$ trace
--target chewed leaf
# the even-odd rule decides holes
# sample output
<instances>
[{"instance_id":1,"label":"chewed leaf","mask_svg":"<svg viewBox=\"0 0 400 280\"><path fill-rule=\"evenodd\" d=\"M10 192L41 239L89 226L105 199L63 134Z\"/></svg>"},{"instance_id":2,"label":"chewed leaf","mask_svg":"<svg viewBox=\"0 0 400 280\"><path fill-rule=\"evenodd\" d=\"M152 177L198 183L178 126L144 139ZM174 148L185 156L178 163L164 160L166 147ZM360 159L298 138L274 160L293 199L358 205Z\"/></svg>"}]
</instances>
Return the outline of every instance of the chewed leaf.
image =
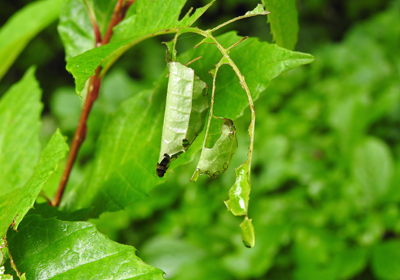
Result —
<instances>
[{"instance_id":1,"label":"chewed leaf","mask_svg":"<svg viewBox=\"0 0 400 280\"><path fill-rule=\"evenodd\" d=\"M254 227L252 224L252 219L250 219L247 217L245 217L245 218L243 221L240 225L240 226L242 233L242 239L245 246L245 247L250 248L254 247L255 243L255 234Z\"/></svg>"},{"instance_id":2,"label":"chewed leaf","mask_svg":"<svg viewBox=\"0 0 400 280\"><path fill-rule=\"evenodd\" d=\"M197 136L203 130L205 123L205 119L209 105L207 95L207 85L195 74L193 69L187 67L177 62L169 62L169 79L165 112L159 161L157 167L158 176L162 177L168 167L169 162L174 160L182 153L186 151ZM162 167L164 172L158 172Z\"/></svg>"},{"instance_id":3,"label":"chewed leaf","mask_svg":"<svg viewBox=\"0 0 400 280\"><path fill-rule=\"evenodd\" d=\"M199 162L197 166L196 170L191 179L193 181L197 181L198 177L202 174L206 174L211 177L216 177L224 172L228 167L231 159L237 148L236 129L232 121L233 120L222 118L214 117L213 120L216 120L222 123L221 129L219 133L219 138L215 142L213 146L209 148L207 144L211 143L210 139L215 139L216 134L212 133L208 134L205 145L202 150Z\"/></svg>"},{"instance_id":4,"label":"chewed leaf","mask_svg":"<svg viewBox=\"0 0 400 280\"><path fill-rule=\"evenodd\" d=\"M258 4L255 9L254 9L251 11L246 12L245 16L254 15L262 15L270 13L267 11L265 11L264 6L262 4Z\"/></svg>"},{"instance_id":5,"label":"chewed leaf","mask_svg":"<svg viewBox=\"0 0 400 280\"><path fill-rule=\"evenodd\" d=\"M250 173L250 167L248 159L247 161L235 170L236 175L236 179L235 183L231 188L229 192L229 200L225 201L225 205L227 206L228 210L232 212L236 216L242 216L247 215L248 212L249 196L251 188L249 175Z\"/></svg>"}]
</instances>

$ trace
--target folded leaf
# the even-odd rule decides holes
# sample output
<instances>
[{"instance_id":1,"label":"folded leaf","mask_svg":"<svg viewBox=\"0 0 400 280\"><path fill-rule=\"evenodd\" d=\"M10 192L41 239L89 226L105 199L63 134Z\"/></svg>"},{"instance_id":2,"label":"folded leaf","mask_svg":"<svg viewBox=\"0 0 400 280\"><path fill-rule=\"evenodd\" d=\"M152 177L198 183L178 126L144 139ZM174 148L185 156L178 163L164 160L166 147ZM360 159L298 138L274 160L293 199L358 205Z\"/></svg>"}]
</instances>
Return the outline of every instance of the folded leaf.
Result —
<instances>
[{"instance_id":1,"label":"folded leaf","mask_svg":"<svg viewBox=\"0 0 400 280\"><path fill-rule=\"evenodd\" d=\"M208 107L209 107L206 89L207 85L194 73L194 70L183 65L178 62L169 62L169 79L163 129L159 162L162 162L166 153L171 161L175 159L182 153L186 151L199 133L203 130Z\"/></svg>"},{"instance_id":2,"label":"folded leaf","mask_svg":"<svg viewBox=\"0 0 400 280\"><path fill-rule=\"evenodd\" d=\"M228 210L232 212L235 216L242 216L247 215L248 211L249 196L251 187L250 184L250 168L248 159L245 163L238 167L235 171L236 175L236 179L235 183L231 188L229 192L229 200L225 202L226 207L227 205Z\"/></svg>"},{"instance_id":3,"label":"folded leaf","mask_svg":"<svg viewBox=\"0 0 400 280\"><path fill-rule=\"evenodd\" d=\"M255 243L255 236L254 227L252 224L252 219L250 219L247 217L246 216L240 226L242 233L242 239L245 246L245 247L250 248L254 247Z\"/></svg>"},{"instance_id":4,"label":"folded leaf","mask_svg":"<svg viewBox=\"0 0 400 280\"><path fill-rule=\"evenodd\" d=\"M213 120L221 123L221 129L219 132L219 136L215 143L209 149L207 146L207 139L215 137L216 134L210 132L207 137L205 145L203 147L198 165L197 166L196 170L191 179L193 181L197 181L200 174L205 174L211 177L216 177L224 172L228 167L231 159L237 148L236 129L231 119L220 118L214 117Z\"/></svg>"}]
</instances>

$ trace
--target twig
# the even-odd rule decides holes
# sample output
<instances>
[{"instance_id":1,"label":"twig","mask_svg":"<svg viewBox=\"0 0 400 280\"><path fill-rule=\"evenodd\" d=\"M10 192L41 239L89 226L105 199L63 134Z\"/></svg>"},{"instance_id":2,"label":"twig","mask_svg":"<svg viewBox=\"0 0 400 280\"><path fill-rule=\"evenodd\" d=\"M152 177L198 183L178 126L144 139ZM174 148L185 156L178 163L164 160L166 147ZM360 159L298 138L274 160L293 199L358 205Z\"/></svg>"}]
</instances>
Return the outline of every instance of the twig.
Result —
<instances>
[{"instance_id":1,"label":"twig","mask_svg":"<svg viewBox=\"0 0 400 280\"><path fill-rule=\"evenodd\" d=\"M72 169L80 148L85 139L87 130L87 120L93 105L98 96L102 78L100 75L101 69L100 65L96 70L95 75L90 78L90 83L89 83L87 96L83 107L77 128L75 132L65 168L62 175L58 189L52 204L54 206L59 206L62 197ZM102 38L96 36L96 42L95 47L107 44L110 40L113 33L113 29L125 16L128 9L133 3L136 0L123 1L125 0L118 0L118 1L114 9L113 15L107 28L107 30L102 40L99 40ZM93 24L93 20L92 22L94 29L98 27L97 23Z\"/></svg>"}]
</instances>

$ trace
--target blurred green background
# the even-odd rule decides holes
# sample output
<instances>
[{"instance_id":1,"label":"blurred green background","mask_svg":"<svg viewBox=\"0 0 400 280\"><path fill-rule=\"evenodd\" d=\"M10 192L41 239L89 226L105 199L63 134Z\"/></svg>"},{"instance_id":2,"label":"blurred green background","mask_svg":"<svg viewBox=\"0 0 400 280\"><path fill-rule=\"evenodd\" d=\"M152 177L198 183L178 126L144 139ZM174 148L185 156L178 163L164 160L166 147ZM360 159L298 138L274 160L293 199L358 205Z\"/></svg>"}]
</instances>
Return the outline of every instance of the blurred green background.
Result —
<instances>
[{"instance_id":1,"label":"blurred green background","mask_svg":"<svg viewBox=\"0 0 400 280\"><path fill-rule=\"evenodd\" d=\"M237 121L239 148L228 171L217 179L202 178L196 184L189 182L195 163L177 168L169 174L167 182L153 190L151 196L124 211L104 214L93 222L111 239L135 246L143 260L164 270L168 279L186 280L279 279L311 280L348 279L400 279L400 24L400 1L365 0L298 0L300 32L296 50L313 54L316 59L314 63L293 70L277 78L256 103L257 118L250 212L256 231L256 246L250 250L243 246L238 225L242 220L228 213L223 203L228 197L228 190L235 180L232 166L239 166L246 159L248 114ZM0 83L0 96L19 79L32 63L38 66L37 77L44 91L44 104L42 138L44 144L58 126L71 140L79 116L80 101L73 88L73 78L65 71L64 52L54 23L31 42ZM159 43L169 37L149 40L131 49L113 68L105 78L100 97L90 117L88 135L70 183L79 182L86 167L93 157L93 148L107 114L116 110L122 101L143 89L150 88L165 68L165 47ZM203 28L211 27L254 8L258 1L240 0L218 0L197 24ZM261 40L272 41L264 18L258 17L235 23L225 29L238 30L240 35L258 36ZM30 0L7 1L1 0L0 24ZM182 51L194 45L191 36L182 36L178 45ZM209 1L188 1L188 6L200 7ZM48 189L55 189L58 180L57 176L49 182Z\"/></svg>"}]
</instances>

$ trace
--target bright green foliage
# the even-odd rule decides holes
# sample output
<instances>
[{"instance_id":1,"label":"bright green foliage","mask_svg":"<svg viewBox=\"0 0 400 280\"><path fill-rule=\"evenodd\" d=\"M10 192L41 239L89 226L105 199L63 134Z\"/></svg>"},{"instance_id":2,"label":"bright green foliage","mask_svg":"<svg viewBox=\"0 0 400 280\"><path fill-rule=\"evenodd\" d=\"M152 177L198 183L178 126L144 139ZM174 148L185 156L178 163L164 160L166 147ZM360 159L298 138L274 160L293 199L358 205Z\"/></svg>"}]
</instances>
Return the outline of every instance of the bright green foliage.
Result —
<instances>
[{"instance_id":1,"label":"bright green foliage","mask_svg":"<svg viewBox=\"0 0 400 280\"><path fill-rule=\"evenodd\" d=\"M0 30L0 80L17 57L31 39L51 23L58 17L62 0L46 0L44 1L38 1L28 5L13 16Z\"/></svg>"},{"instance_id":2,"label":"bright green foliage","mask_svg":"<svg viewBox=\"0 0 400 280\"><path fill-rule=\"evenodd\" d=\"M61 221L54 218L44 219L37 215L28 215L20 226L18 232L10 232L8 238L9 249L19 270L26 272L27 279L137 279L150 280L163 279L163 272L142 262L135 254L135 248L111 241L97 231L94 225L87 222L75 222Z\"/></svg>"},{"instance_id":3,"label":"bright green foliage","mask_svg":"<svg viewBox=\"0 0 400 280\"><path fill-rule=\"evenodd\" d=\"M60 36L63 42L67 61L70 58L78 55L93 48L95 44L95 41L93 29L88 13L86 6L85 8L84 0L65 0L63 3L59 19L58 30Z\"/></svg>"},{"instance_id":4,"label":"bright green foliage","mask_svg":"<svg viewBox=\"0 0 400 280\"><path fill-rule=\"evenodd\" d=\"M270 44L262 42L255 38L248 38L232 49L229 54L244 76L254 101L264 92L272 80L281 73L305 64L311 63L314 58L309 54L291 51L278 47L274 44ZM222 66L218 73L215 97L214 114L220 116L234 120L243 114L243 110L248 106L248 100L245 93L233 71L226 66ZM202 56L201 63L201 67L197 67L195 62L192 66L196 72L208 85L212 85L212 76L207 72L216 67L214 65L220 60L221 55L215 45L205 44L201 45L201 46L182 55L181 61L190 60L190 58ZM242 38L233 32L229 32L225 34L217 37L223 46L227 47L237 42Z\"/></svg>"},{"instance_id":5,"label":"bright green foliage","mask_svg":"<svg viewBox=\"0 0 400 280\"><path fill-rule=\"evenodd\" d=\"M219 124L213 126L220 127L220 130L215 131L215 135L212 136L213 132L209 132L205 140L205 144L202 149L201 156L191 180L196 182L200 174L206 174L211 177L216 177L225 172L228 167L232 157L235 152L237 148L236 129L232 121L233 120L215 117L212 119ZM219 138L211 144L207 145L207 141L208 137L215 139L217 137Z\"/></svg>"},{"instance_id":6,"label":"bright green foliage","mask_svg":"<svg viewBox=\"0 0 400 280\"><path fill-rule=\"evenodd\" d=\"M150 190L164 181L156 176L155 168L159 158L159 147L165 104L165 92L167 92L167 78L161 78L154 90L142 92L124 102L104 125L97 145L93 169L85 178L84 183L69 187L62 203L64 209L75 209L93 207L92 215L96 216L105 211L114 211L122 209L138 200L145 198ZM270 44L252 39L247 39L231 51L231 56L239 66L255 99L264 91L271 79L283 72L314 60L311 55L286 50ZM234 119L241 115L243 110L248 104L244 92L237 79L232 78L233 73L227 66L228 72L219 70L217 80L218 84L215 101L214 112L222 113L217 115L230 116ZM208 80L207 84L212 84L212 78L208 71L214 68L221 55L214 45L203 44L194 51L189 51L190 57L204 56L201 60L202 68L196 67L197 61L191 65L202 80ZM175 164L183 164L191 160L193 154L202 146L195 143ZM228 46L238 41L240 37L231 32L217 38L221 43ZM189 54L183 54L179 61L186 61ZM236 50L240 48L243 52L243 58ZM78 194L85 191L85 197ZM169 170L175 169L173 163ZM243 44L248 49L241 49ZM190 152L185 159L183 156ZM220 96L225 98L220 101Z\"/></svg>"},{"instance_id":7,"label":"bright green foliage","mask_svg":"<svg viewBox=\"0 0 400 280\"><path fill-rule=\"evenodd\" d=\"M250 186L250 169L248 159L245 163L238 167L235 171L236 179L235 183L229 191L229 200L225 201L225 205L227 206L228 210L232 212L236 216L243 216L248 214L248 207L250 191L251 187Z\"/></svg>"},{"instance_id":8,"label":"bright green foliage","mask_svg":"<svg viewBox=\"0 0 400 280\"><path fill-rule=\"evenodd\" d=\"M116 113L112 114L103 127L97 146L96 155L92 171L87 176L82 184L74 186L68 190L62 202L66 209L76 209L92 207L96 216L106 210L111 211L119 210L147 196L149 191L161 181L156 175L155 168L158 158L161 135L161 129L154 129L162 126L163 111L162 107L165 103L165 91L157 88L155 90L142 92L122 103ZM83 191L85 196L78 195Z\"/></svg>"},{"instance_id":9,"label":"bright green foliage","mask_svg":"<svg viewBox=\"0 0 400 280\"><path fill-rule=\"evenodd\" d=\"M291 173L286 168L296 165L296 154L288 164L286 156L293 149L289 134L270 135L275 123L269 121L269 108L260 112L262 124L265 115L268 123L261 126L265 131L259 145L276 144L280 149L270 148L271 154L260 153L257 158L280 161L276 177L265 187L257 172L256 179L260 186L255 193L261 197L254 205L255 213L250 220L247 215L250 186L250 160L243 159L244 151L239 151L232 157L237 145L232 119L242 128L246 126L239 118L249 104L249 99L270 98L264 94L271 80L283 72L314 61L311 55L292 51L252 38L245 40L231 31L213 39L211 31L189 28L212 3L180 18L185 1L165 1L137 0L128 12L126 18L116 27L110 44L95 48L91 21L87 14L92 9L98 20L101 33L105 32L115 1L84 0L66 0L60 18L59 31L66 50L67 68L75 77L77 93L81 91L85 83L98 66L102 66L101 78L114 62L130 48L148 38L164 34L190 31L212 39L196 48L178 56L178 61L186 62L202 55L202 58L189 66L196 71L177 65L194 77L187 80L199 82L198 89L179 87L181 94L196 92L202 100L182 107L191 108L200 107L200 117L190 118L183 137L190 141L202 130L207 98L200 96L205 86L212 78L208 73L220 61L233 67L218 67L214 108L197 171L216 175L225 171L230 160L236 167L245 162L237 171L238 178L227 204L232 211L245 211L241 238L235 218L224 211L221 202L233 180L233 172L227 172L225 181L206 181L212 187L185 184L185 188L180 188L180 181L188 181L193 168L178 169L180 165L190 162L201 148L201 140L193 143L190 150L180 156L180 160L172 163L169 176L173 181L158 178L155 173L155 163L159 160L161 131L166 103L167 81L164 75L150 90L144 83L125 95L118 92L126 89L117 87L108 87L109 100L95 104L88 125L88 135L76 163L60 208L64 210L79 210L71 214L49 210L41 206L26 215L68 148L58 131L43 151L39 162L30 179L25 183L37 161L39 149L34 149L28 159L0 148L0 156L15 156L19 160L30 162L21 176L14 180L21 183L18 188L1 196L0 211L2 236L15 217L19 232L8 231L9 248L19 271L27 273L28 278L49 279L93 278L142 279L162 279L163 272L141 262L135 255L135 248L108 241L90 223L63 221L98 216L104 212L130 209L132 217L140 219L151 216L158 209L161 224L150 223L135 229L135 236L129 242L143 244L144 255L162 268L175 269L170 275L179 279L245 279L261 277L272 267L280 249L292 242L301 253L301 245L312 245L312 240L319 240L319 232L307 231L301 235L301 226L293 230L287 223L289 212L309 217L308 207L304 189L291 193L283 199L271 196L262 197L263 193L279 186L289 173L296 181L302 172L297 170ZM361 153L348 156L362 161L363 151L379 147L377 154L368 150L367 158L381 160L393 158L393 170L400 169L384 143L377 141L358 142L356 139L347 147L342 140L343 148L359 147ZM36 130L32 137L37 137L37 117L41 107L33 113L27 103L25 110L16 113L12 104L8 104L0 115L0 121L16 114L36 122L24 131ZM353 261L340 276L352 276L365 266L365 255L356 251ZM383 232L379 217L374 216L373 235L362 236L360 243L368 245L379 239ZM356 184L370 166L354 165L348 185ZM119 211L123 219L109 221L108 231L129 225L128 211ZM25 87L32 100L22 95L32 107L38 104L35 82ZM67 119L76 112L51 105L51 111L58 112L59 117ZM396 208L389 208L384 218L396 229ZM296 275L308 267L319 269L319 258L317 263L300 263ZM239 18L266 13L260 5L254 10ZM10 149L17 149L24 137L16 130L17 138ZM348 253L348 246L342 246L336 251L325 254L330 256L338 251ZM178 211L167 211L163 209L176 202ZM255 245L253 222L260 234ZM151 190L163 182L164 186L148 197ZM386 181L390 181L395 171L385 172ZM390 187L381 193L382 199L392 191ZM152 239L147 238L155 232L164 233ZM71 121L66 120L61 125L72 127ZM140 67L149 69L154 64L148 63ZM241 240L249 247L254 247L251 251L243 247ZM7 123L0 125L9 134ZM385 111L385 99L381 105L381 112ZM183 180L177 180L173 173L182 176ZM54 187L45 188L45 192L52 192ZM152 200L155 193L163 196ZM55 104L65 106L59 99ZM292 222L297 226L297 215ZM332 123L341 125L332 117ZM117 106L127 96L132 96ZM171 252L175 255L171 262Z\"/></svg>"},{"instance_id":10,"label":"bright green foliage","mask_svg":"<svg viewBox=\"0 0 400 280\"><path fill-rule=\"evenodd\" d=\"M129 11L126 18L114 30L114 35L110 44L97 48L91 50L69 60L67 64L67 70L74 76L76 85L76 91L80 93L87 79L95 73L95 70L100 64L107 69L113 61L114 61L132 46L150 37L166 33L177 32L176 27L190 26L199 17L203 14L209 5L197 10L190 18L187 14L180 22L178 19L181 10L186 0L151 1L143 0L138 0L135 4ZM73 42L67 42L66 47Z\"/></svg>"},{"instance_id":11,"label":"bright green foliage","mask_svg":"<svg viewBox=\"0 0 400 280\"><path fill-rule=\"evenodd\" d=\"M399 264L400 256L400 240L389 240L377 245L372 251L372 266L376 274L379 279L390 280L400 279L400 268Z\"/></svg>"},{"instance_id":12,"label":"bright green foliage","mask_svg":"<svg viewBox=\"0 0 400 280\"><path fill-rule=\"evenodd\" d=\"M15 230L28 211L33 205L43 186L56 169L59 161L64 157L68 150L68 146L66 145L64 137L57 130L44 150L41 153L39 162L35 168L32 175L23 187L18 188L11 192L0 197L0 236L4 237L10 224L14 221L15 222L14 226Z\"/></svg>"},{"instance_id":13,"label":"bright green foliage","mask_svg":"<svg viewBox=\"0 0 400 280\"><path fill-rule=\"evenodd\" d=\"M171 62L168 64L169 72L169 78L163 128L160 153L159 162L162 160L164 154L168 154L172 160L182 153L186 151L199 133L203 130L208 107L207 85L194 73L194 70L183 65L178 62Z\"/></svg>"},{"instance_id":14,"label":"bright green foliage","mask_svg":"<svg viewBox=\"0 0 400 280\"><path fill-rule=\"evenodd\" d=\"M13 280L13 279L12 275L6 275L4 274L5 268L2 266L0 266L0 280Z\"/></svg>"},{"instance_id":15,"label":"bright green foliage","mask_svg":"<svg viewBox=\"0 0 400 280\"><path fill-rule=\"evenodd\" d=\"M277 0L262 0L266 10L271 12L268 16L268 21L270 24L274 40L278 46L283 47L290 50L294 49L297 42L298 26L297 16L296 0L287 0L283 1Z\"/></svg>"},{"instance_id":16,"label":"bright green foliage","mask_svg":"<svg viewBox=\"0 0 400 280\"><path fill-rule=\"evenodd\" d=\"M7 93L0 99L0 192L2 195L22 187L32 173L34 167L39 159L40 147L38 135L40 127L40 115L42 108L42 104L40 103L41 91L37 82L34 76L34 70L32 67L19 82L9 89Z\"/></svg>"}]
</instances>

